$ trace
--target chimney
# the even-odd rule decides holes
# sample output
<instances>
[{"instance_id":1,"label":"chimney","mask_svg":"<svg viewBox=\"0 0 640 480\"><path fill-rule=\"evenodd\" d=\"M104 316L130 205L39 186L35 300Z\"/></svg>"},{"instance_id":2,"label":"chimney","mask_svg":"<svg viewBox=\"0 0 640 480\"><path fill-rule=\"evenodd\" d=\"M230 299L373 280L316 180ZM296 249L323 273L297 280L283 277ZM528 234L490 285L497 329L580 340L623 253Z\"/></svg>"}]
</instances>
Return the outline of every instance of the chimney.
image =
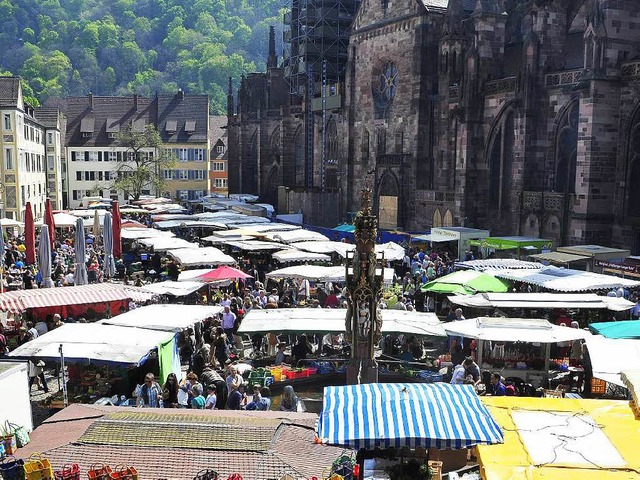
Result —
<instances>
[{"instance_id":1,"label":"chimney","mask_svg":"<svg viewBox=\"0 0 640 480\"><path fill-rule=\"evenodd\" d=\"M182 89L178 89L177 96L180 100L184 99L185 95L184 91Z\"/></svg>"},{"instance_id":2,"label":"chimney","mask_svg":"<svg viewBox=\"0 0 640 480\"><path fill-rule=\"evenodd\" d=\"M277 68L277 58L275 44L275 30L273 26L269 26L269 53L267 61L267 68Z\"/></svg>"},{"instance_id":3,"label":"chimney","mask_svg":"<svg viewBox=\"0 0 640 480\"><path fill-rule=\"evenodd\" d=\"M138 94L134 94L133 97L133 106L135 111L139 110L138 109L139 103L139 96Z\"/></svg>"},{"instance_id":4,"label":"chimney","mask_svg":"<svg viewBox=\"0 0 640 480\"><path fill-rule=\"evenodd\" d=\"M92 111L94 108L94 100L92 92L89 92L88 97L90 108Z\"/></svg>"}]
</instances>

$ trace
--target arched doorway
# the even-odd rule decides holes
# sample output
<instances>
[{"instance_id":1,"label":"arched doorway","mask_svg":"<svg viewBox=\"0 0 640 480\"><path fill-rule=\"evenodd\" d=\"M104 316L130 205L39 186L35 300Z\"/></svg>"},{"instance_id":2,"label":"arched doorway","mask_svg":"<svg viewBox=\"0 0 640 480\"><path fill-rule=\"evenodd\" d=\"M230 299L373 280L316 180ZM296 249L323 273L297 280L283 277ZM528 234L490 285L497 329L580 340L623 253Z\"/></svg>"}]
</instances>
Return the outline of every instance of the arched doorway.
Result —
<instances>
[{"instance_id":1,"label":"arched doorway","mask_svg":"<svg viewBox=\"0 0 640 480\"><path fill-rule=\"evenodd\" d=\"M279 176L279 172L278 167L274 165L271 169L268 175L261 194L261 198L265 204L267 203L277 207L278 195L277 189L279 184L278 180Z\"/></svg>"},{"instance_id":2,"label":"arched doorway","mask_svg":"<svg viewBox=\"0 0 640 480\"><path fill-rule=\"evenodd\" d=\"M397 181L393 175L388 172L382 179L379 186L379 195L378 212L379 226L381 229L394 230L398 227L398 195L399 191Z\"/></svg>"},{"instance_id":3,"label":"arched doorway","mask_svg":"<svg viewBox=\"0 0 640 480\"><path fill-rule=\"evenodd\" d=\"M450 210L447 210L443 218L442 225L444 227L452 227L453 225L453 216Z\"/></svg>"}]
</instances>

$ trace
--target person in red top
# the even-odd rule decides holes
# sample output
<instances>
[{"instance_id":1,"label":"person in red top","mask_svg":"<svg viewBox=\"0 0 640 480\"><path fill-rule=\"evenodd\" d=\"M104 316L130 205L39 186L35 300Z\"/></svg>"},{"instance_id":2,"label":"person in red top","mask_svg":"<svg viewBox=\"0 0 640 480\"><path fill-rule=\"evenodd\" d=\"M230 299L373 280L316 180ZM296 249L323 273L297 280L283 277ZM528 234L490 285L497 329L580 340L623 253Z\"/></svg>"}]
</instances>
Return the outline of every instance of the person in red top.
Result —
<instances>
[{"instance_id":1,"label":"person in red top","mask_svg":"<svg viewBox=\"0 0 640 480\"><path fill-rule=\"evenodd\" d=\"M328 295L325 301L324 307L327 308L338 308L340 303L338 298L335 292L335 290L332 290L330 294L331 295Z\"/></svg>"}]
</instances>

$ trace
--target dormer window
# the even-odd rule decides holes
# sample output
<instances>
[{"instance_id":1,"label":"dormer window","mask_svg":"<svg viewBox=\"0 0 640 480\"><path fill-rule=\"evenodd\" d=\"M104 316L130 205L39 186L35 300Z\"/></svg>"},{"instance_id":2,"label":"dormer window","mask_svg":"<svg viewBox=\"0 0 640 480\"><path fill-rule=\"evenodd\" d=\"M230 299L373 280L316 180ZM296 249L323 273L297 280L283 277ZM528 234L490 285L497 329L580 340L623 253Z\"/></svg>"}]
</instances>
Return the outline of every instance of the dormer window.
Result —
<instances>
[{"instance_id":1,"label":"dormer window","mask_svg":"<svg viewBox=\"0 0 640 480\"><path fill-rule=\"evenodd\" d=\"M112 118L108 118L107 121L106 125L106 129L107 135L109 139L116 139L120 130L120 125L118 119Z\"/></svg>"},{"instance_id":2,"label":"dormer window","mask_svg":"<svg viewBox=\"0 0 640 480\"><path fill-rule=\"evenodd\" d=\"M176 133L177 129L177 121L173 120L168 120L166 123L165 130L168 134L172 135L172 134Z\"/></svg>"},{"instance_id":3,"label":"dormer window","mask_svg":"<svg viewBox=\"0 0 640 480\"><path fill-rule=\"evenodd\" d=\"M188 134L192 134L195 132L196 128L196 121L192 120L187 120L185 123L185 132Z\"/></svg>"},{"instance_id":4,"label":"dormer window","mask_svg":"<svg viewBox=\"0 0 640 480\"><path fill-rule=\"evenodd\" d=\"M93 134L95 125L95 118L92 117L82 118L81 123L80 130L82 138L91 138Z\"/></svg>"}]
</instances>

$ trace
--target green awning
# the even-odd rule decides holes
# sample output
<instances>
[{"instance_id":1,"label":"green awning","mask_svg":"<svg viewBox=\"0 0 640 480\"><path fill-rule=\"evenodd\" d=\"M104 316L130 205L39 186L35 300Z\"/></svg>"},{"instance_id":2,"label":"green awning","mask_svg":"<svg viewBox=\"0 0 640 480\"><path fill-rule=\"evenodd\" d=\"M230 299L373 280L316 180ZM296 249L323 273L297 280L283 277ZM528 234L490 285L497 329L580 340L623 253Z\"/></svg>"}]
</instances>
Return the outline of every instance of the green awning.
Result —
<instances>
[{"instance_id":1,"label":"green awning","mask_svg":"<svg viewBox=\"0 0 640 480\"><path fill-rule=\"evenodd\" d=\"M489 237L482 239L478 239L470 240L470 245L488 249L499 250L504 250L528 248L536 248L540 250L552 248L552 241L550 240L531 237L516 237Z\"/></svg>"},{"instance_id":2,"label":"green awning","mask_svg":"<svg viewBox=\"0 0 640 480\"><path fill-rule=\"evenodd\" d=\"M623 321L603 322L589 324L589 327L592 332L611 339L640 339L640 320L627 320Z\"/></svg>"},{"instance_id":3,"label":"green awning","mask_svg":"<svg viewBox=\"0 0 640 480\"><path fill-rule=\"evenodd\" d=\"M504 293L508 291L508 286L506 282L488 274L472 270L461 270L429 282L422 287L422 291L445 294L470 294L491 292L492 293Z\"/></svg>"}]
</instances>

